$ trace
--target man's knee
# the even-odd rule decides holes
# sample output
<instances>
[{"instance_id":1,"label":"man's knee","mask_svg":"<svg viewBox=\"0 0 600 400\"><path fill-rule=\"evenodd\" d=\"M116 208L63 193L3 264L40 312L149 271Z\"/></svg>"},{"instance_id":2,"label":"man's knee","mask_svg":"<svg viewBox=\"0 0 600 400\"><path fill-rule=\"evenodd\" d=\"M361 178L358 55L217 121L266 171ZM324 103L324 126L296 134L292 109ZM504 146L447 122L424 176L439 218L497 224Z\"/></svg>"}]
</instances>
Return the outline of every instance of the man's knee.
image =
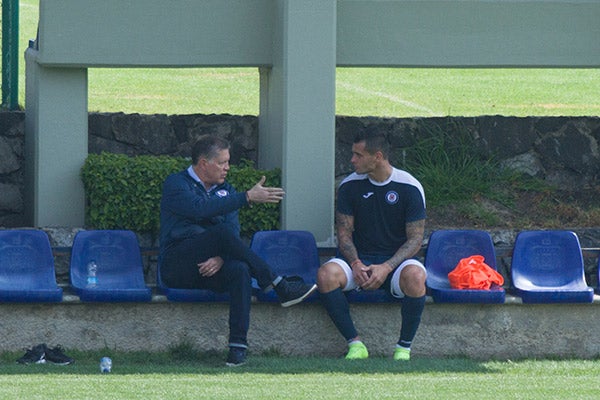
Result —
<instances>
[{"instance_id":1,"label":"man's knee","mask_svg":"<svg viewBox=\"0 0 600 400\"><path fill-rule=\"evenodd\" d=\"M341 267L337 263L329 262L322 265L319 269L317 273L317 284L320 292L325 293L341 287L344 282L345 276Z\"/></svg>"},{"instance_id":2,"label":"man's knee","mask_svg":"<svg viewBox=\"0 0 600 400\"><path fill-rule=\"evenodd\" d=\"M426 289L426 281L427 275L425 270L421 267L417 265L407 265L402 271L400 275L400 287L403 293L408 296L413 297L419 297L425 295Z\"/></svg>"}]
</instances>

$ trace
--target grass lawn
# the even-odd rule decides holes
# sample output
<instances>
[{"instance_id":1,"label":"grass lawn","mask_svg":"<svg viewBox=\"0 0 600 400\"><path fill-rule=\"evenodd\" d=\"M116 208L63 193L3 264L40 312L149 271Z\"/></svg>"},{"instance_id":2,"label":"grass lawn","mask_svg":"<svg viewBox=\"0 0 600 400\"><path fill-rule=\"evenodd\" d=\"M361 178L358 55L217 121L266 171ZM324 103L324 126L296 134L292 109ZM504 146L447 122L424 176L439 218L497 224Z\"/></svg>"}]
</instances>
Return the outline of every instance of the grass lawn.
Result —
<instances>
[{"instance_id":1,"label":"grass lawn","mask_svg":"<svg viewBox=\"0 0 600 400\"><path fill-rule=\"evenodd\" d=\"M600 69L404 69L382 68L338 68L336 86L336 113L340 115L406 117L499 115L520 116L559 116L600 115ZM105 112L185 114L198 113L211 114L257 115L259 108L259 74L257 68L210 68L146 69L89 69L89 110ZM20 0L20 54L24 53L29 40L36 37L39 0ZM25 64L22 57L19 61L19 104L25 104Z\"/></svg>"},{"instance_id":2,"label":"grass lawn","mask_svg":"<svg viewBox=\"0 0 600 400\"><path fill-rule=\"evenodd\" d=\"M361 361L348 362L342 359L263 356L251 355L248 364L235 368L223 367L223 354L204 355L194 361L174 359L166 354L114 354L112 374L99 374L98 369L99 353L69 353L78 360L71 366L37 365L19 366L13 361L20 355L4 354L0 366L0 398L31 399L195 399L266 399L270 398L285 399L409 399L413 398L434 399L480 399L491 398L514 399L583 399L596 398L598 393L597 379L600 374L600 360L567 360L479 361L464 359L438 359L416 358L408 363L398 363L386 358L373 358Z\"/></svg>"}]
</instances>

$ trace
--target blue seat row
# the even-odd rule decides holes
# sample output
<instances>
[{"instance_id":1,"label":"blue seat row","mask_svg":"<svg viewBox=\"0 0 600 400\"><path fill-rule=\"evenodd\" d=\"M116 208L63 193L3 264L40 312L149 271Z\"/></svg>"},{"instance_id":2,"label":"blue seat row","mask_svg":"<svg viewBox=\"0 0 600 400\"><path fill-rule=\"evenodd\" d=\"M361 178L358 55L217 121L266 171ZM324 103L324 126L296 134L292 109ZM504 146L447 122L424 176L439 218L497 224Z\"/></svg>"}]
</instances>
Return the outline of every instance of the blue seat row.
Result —
<instances>
[{"instance_id":1,"label":"blue seat row","mask_svg":"<svg viewBox=\"0 0 600 400\"><path fill-rule=\"evenodd\" d=\"M520 231L515 240L511 264L511 277L515 293L521 297L523 303L592 303L594 290L585 282L583 255L578 237L574 232L563 230ZM491 236L486 232L478 230L441 230L431 233L424 262L428 271L427 286L435 302L494 303L503 303L505 299L505 289L497 285L488 290L468 290L451 288L447 275L457 264L460 259L474 255L484 255L486 264L496 270L496 256Z\"/></svg>"},{"instance_id":2,"label":"blue seat row","mask_svg":"<svg viewBox=\"0 0 600 400\"><path fill-rule=\"evenodd\" d=\"M82 301L122 302L141 301L150 301L152 297L151 289L144 284L142 261L137 239L132 231L81 231L74 238L70 264L70 276L72 288L79 296ZM42 231L30 229L0 231L0 302L62 302L63 289L57 285L56 281L53 254L47 234ZM93 260L98 264L97 285L89 286L87 280L87 264Z\"/></svg>"},{"instance_id":3,"label":"blue seat row","mask_svg":"<svg viewBox=\"0 0 600 400\"><path fill-rule=\"evenodd\" d=\"M69 271L72 290L85 302L146 302L152 300L152 290L145 283L140 247L136 236L133 232L125 230L91 230L78 232L73 241ZM47 234L43 231L31 229L0 230L0 302L58 302L62 300L63 290L56 283L53 255ZM263 258L281 275L298 275L308 282L315 282L319 261L317 246L313 234L305 231L263 231L254 235L251 246L257 254ZM200 289L184 289L167 287L161 280L159 264L157 271L157 287L170 301L187 302L202 302L229 301L229 295ZM88 264L93 261L97 264L97 282L93 285L88 284ZM264 294L256 288L258 301L275 302L277 298L273 291ZM312 296L308 301L314 300L317 296Z\"/></svg>"},{"instance_id":4,"label":"blue seat row","mask_svg":"<svg viewBox=\"0 0 600 400\"><path fill-rule=\"evenodd\" d=\"M582 250L576 234L570 231L549 230L545 231L525 231L517 234L512 257L511 272L514 292L526 303L588 303L593 301L593 289L585 283ZM117 302L143 302L152 300L152 291L144 282L143 264L137 238L133 232L122 230L93 230L80 232L75 236L71 253L70 268L71 286L82 301ZM58 302L62 300L63 289L56 284L53 256L46 232L31 229L13 230L0 230L0 302ZM425 265L428 272L427 285L428 292L435 302L466 303L504 303L506 291L502 286L494 285L488 290L452 289L447 276L462 258L481 254L489 266L496 270L496 255L491 236L487 232L479 230L438 230L431 234L425 256ZM315 238L309 231L258 231L252 239L251 248L282 275L299 275L307 282L315 282L320 262ZM160 265L157 275L158 289L172 302L203 302L228 301L230 296L206 290L169 288L160 280ZM381 303L395 301L382 290L346 293L351 302ZM87 264L93 260L98 264L98 283L90 287L87 281ZM276 302L277 298L273 291L264 294L256 286L256 295L259 301ZM314 301L318 296L314 295L306 301Z\"/></svg>"}]
</instances>

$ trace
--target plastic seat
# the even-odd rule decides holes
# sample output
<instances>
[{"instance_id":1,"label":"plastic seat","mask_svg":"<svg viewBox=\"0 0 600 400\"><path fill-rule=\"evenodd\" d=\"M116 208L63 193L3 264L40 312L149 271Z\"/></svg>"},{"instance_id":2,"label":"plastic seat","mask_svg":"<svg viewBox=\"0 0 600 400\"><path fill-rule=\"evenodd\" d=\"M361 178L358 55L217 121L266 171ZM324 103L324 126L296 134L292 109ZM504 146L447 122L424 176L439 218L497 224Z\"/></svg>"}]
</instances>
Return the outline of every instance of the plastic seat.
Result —
<instances>
[{"instance_id":1,"label":"plastic seat","mask_svg":"<svg viewBox=\"0 0 600 400\"><path fill-rule=\"evenodd\" d=\"M488 232L477 230L437 230L430 235L425 260L425 265L428 273L427 286L434 302L449 303L503 303L505 299L505 289L495 284L488 290L453 289L448 279L448 275L457 265L461 259L475 255L483 255L487 264L496 271L496 258L494 245L491 237Z\"/></svg>"},{"instance_id":2,"label":"plastic seat","mask_svg":"<svg viewBox=\"0 0 600 400\"><path fill-rule=\"evenodd\" d=\"M23 303L40 302L58 302L62 301L63 290L57 285L56 280L54 262L52 251L47 234L39 230L1 230L0 235L0 302L19 302Z\"/></svg>"},{"instance_id":3,"label":"plastic seat","mask_svg":"<svg viewBox=\"0 0 600 400\"><path fill-rule=\"evenodd\" d=\"M515 288L524 303L591 303L593 299L593 289L586 284L584 274L584 263L579 240L576 234L570 231L554 230L556 231L525 231L518 234L515 241L511 267L512 280Z\"/></svg>"},{"instance_id":4,"label":"plastic seat","mask_svg":"<svg viewBox=\"0 0 600 400\"><path fill-rule=\"evenodd\" d=\"M597 285L597 289L600 293L600 253L598 256L598 267L596 271L597 273L597 280L598 278Z\"/></svg>"},{"instance_id":5,"label":"plastic seat","mask_svg":"<svg viewBox=\"0 0 600 400\"><path fill-rule=\"evenodd\" d=\"M73 241L70 266L70 273L71 285L81 301L90 302L149 302L152 297L151 289L145 285L142 260L138 241L136 236L132 231L122 230L92 230L78 232ZM87 287L87 264L93 260L97 265L97 284L92 287Z\"/></svg>"},{"instance_id":6,"label":"plastic seat","mask_svg":"<svg viewBox=\"0 0 600 400\"><path fill-rule=\"evenodd\" d=\"M259 231L254 234L251 243L251 249L272 267L277 274L283 276L300 276L307 283L315 283L318 270L320 263L317 246L314 236L308 231L280 230L276 231ZM257 289L257 297L258 301L273 302L279 301L275 292L272 290L266 293ZM304 300L306 302L313 301L319 297L315 293Z\"/></svg>"}]
</instances>

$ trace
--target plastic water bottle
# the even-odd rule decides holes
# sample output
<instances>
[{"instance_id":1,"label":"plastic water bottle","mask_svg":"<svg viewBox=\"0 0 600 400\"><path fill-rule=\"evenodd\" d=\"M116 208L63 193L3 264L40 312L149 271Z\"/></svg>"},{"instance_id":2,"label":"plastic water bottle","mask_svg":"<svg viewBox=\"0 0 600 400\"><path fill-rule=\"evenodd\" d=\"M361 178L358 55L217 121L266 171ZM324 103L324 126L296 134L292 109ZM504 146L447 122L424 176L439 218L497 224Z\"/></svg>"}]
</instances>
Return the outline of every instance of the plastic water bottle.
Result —
<instances>
[{"instance_id":1,"label":"plastic water bottle","mask_svg":"<svg viewBox=\"0 0 600 400\"><path fill-rule=\"evenodd\" d=\"M87 287L95 287L97 284L97 265L95 261L91 260L87 265Z\"/></svg>"},{"instance_id":2,"label":"plastic water bottle","mask_svg":"<svg viewBox=\"0 0 600 400\"><path fill-rule=\"evenodd\" d=\"M102 357L100 361L100 372L103 373L110 373L112 368L112 360L108 357Z\"/></svg>"}]
</instances>

